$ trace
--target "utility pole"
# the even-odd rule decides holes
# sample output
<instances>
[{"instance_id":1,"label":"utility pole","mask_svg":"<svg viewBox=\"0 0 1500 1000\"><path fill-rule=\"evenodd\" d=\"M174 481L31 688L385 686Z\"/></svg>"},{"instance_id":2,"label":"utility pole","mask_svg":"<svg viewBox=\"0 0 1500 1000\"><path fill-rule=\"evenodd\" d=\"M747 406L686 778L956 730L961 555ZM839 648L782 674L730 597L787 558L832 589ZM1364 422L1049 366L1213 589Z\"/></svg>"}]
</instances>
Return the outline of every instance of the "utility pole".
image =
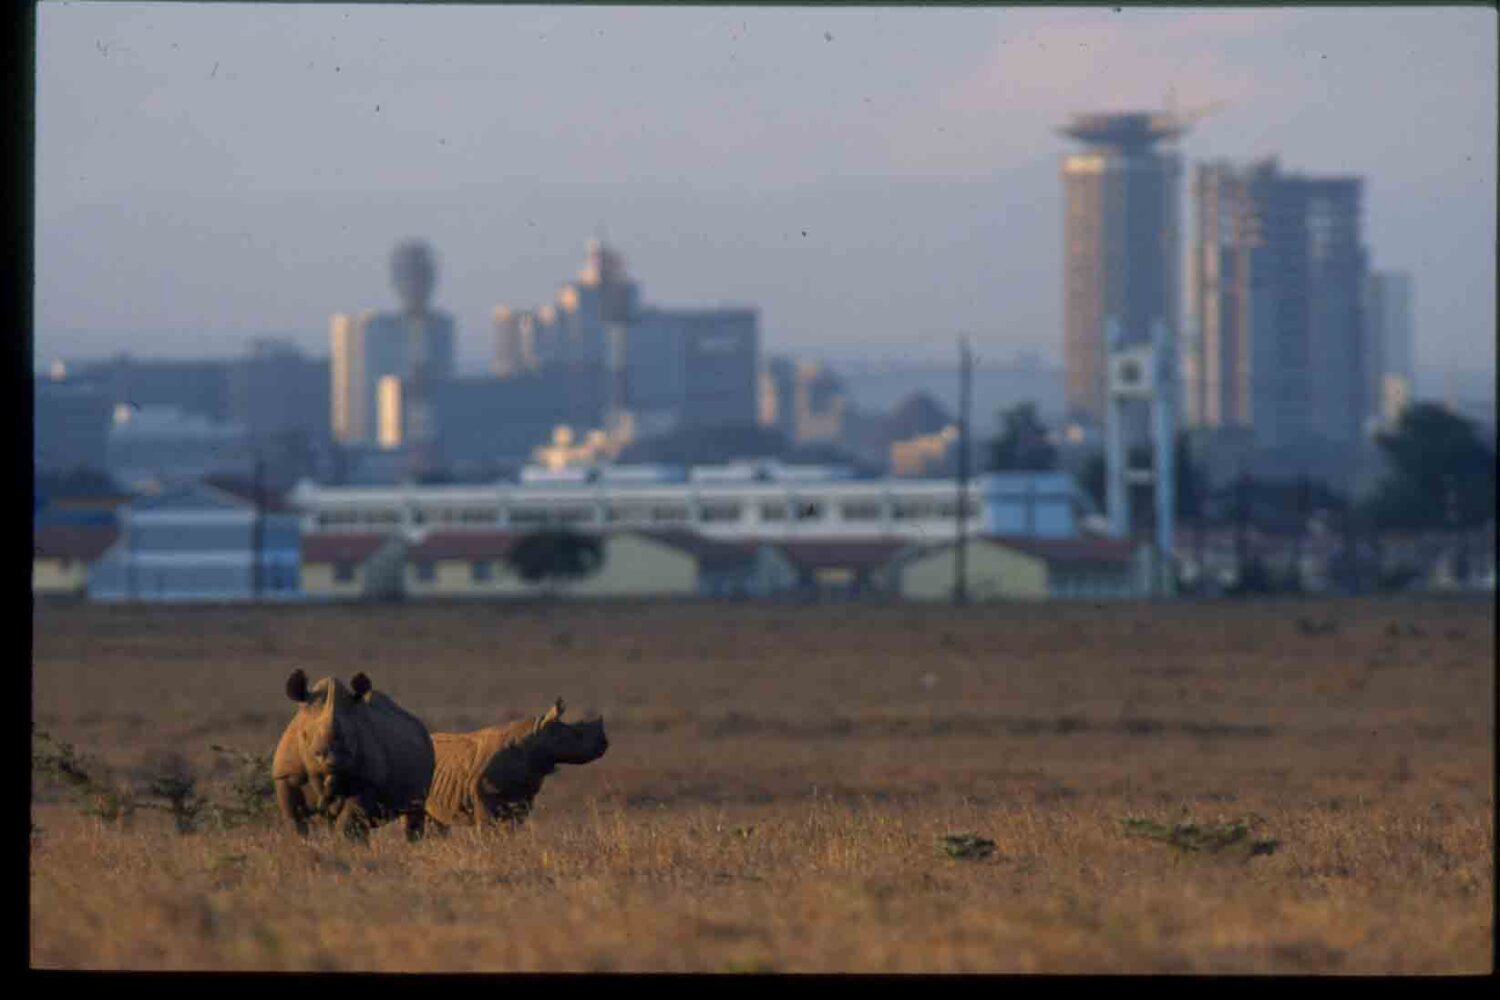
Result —
<instances>
[{"instance_id":1,"label":"utility pole","mask_svg":"<svg viewBox=\"0 0 1500 1000\"><path fill-rule=\"evenodd\" d=\"M1208 592L1208 575L1206 563L1206 534L1208 530L1208 512L1207 460L1206 455L1193 464L1190 483L1195 527L1194 537L1195 561L1197 568L1196 586L1199 594L1205 596Z\"/></svg>"},{"instance_id":2,"label":"utility pole","mask_svg":"<svg viewBox=\"0 0 1500 1000\"><path fill-rule=\"evenodd\" d=\"M136 577L136 539L132 513L130 504L126 504L122 517L126 539L126 596L128 601L133 603L137 598Z\"/></svg>"},{"instance_id":3,"label":"utility pole","mask_svg":"<svg viewBox=\"0 0 1500 1000\"><path fill-rule=\"evenodd\" d=\"M1237 582L1242 583L1249 564L1249 559L1247 529L1250 516L1250 478L1241 465L1234 486L1234 544Z\"/></svg>"},{"instance_id":4,"label":"utility pole","mask_svg":"<svg viewBox=\"0 0 1500 1000\"><path fill-rule=\"evenodd\" d=\"M1353 488L1349 488L1345 493L1343 499L1343 548L1345 555L1346 584L1353 595L1362 593L1361 569L1359 555L1359 537L1356 504L1353 493Z\"/></svg>"},{"instance_id":5,"label":"utility pole","mask_svg":"<svg viewBox=\"0 0 1500 1000\"><path fill-rule=\"evenodd\" d=\"M1296 520L1289 578L1299 592L1302 588L1302 560L1305 540L1308 530L1308 525L1311 514L1311 499L1312 495L1311 480L1305 472L1296 479L1294 508Z\"/></svg>"},{"instance_id":6,"label":"utility pole","mask_svg":"<svg viewBox=\"0 0 1500 1000\"><path fill-rule=\"evenodd\" d=\"M262 510L263 502L263 460L257 455L255 459L252 498L253 505L251 531L252 566L251 581L251 596L253 601L258 602L261 598L263 586L262 578L263 522Z\"/></svg>"},{"instance_id":7,"label":"utility pole","mask_svg":"<svg viewBox=\"0 0 1500 1000\"><path fill-rule=\"evenodd\" d=\"M972 357L966 336L959 337L960 357L960 385L957 477L957 498L955 518L955 561L954 604L960 606L967 603L966 572L966 521L970 454L969 427Z\"/></svg>"}]
</instances>

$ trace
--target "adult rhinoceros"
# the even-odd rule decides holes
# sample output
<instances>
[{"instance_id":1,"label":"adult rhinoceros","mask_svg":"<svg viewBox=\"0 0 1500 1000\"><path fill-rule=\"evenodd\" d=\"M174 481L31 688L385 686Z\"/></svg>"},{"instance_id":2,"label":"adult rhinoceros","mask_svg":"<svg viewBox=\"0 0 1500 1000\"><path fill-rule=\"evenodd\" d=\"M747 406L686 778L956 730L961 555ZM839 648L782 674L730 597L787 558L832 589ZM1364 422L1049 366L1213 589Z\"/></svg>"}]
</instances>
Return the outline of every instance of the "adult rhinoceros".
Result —
<instances>
[{"instance_id":1,"label":"adult rhinoceros","mask_svg":"<svg viewBox=\"0 0 1500 1000\"><path fill-rule=\"evenodd\" d=\"M526 817L545 777L554 772L558 764L584 764L600 758L608 748L602 717L571 725L562 721L565 704L560 697L544 715L466 733L432 733L437 765L426 803L428 817L441 827L476 824L486 826L502 818L518 824Z\"/></svg>"},{"instance_id":2,"label":"adult rhinoceros","mask_svg":"<svg viewBox=\"0 0 1500 1000\"><path fill-rule=\"evenodd\" d=\"M297 669L287 678L286 692L299 707L282 735L273 759L273 777L279 809L300 833L306 833L308 815L325 815L340 833L360 840L370 827L404 816L408 839L419 839L425 824L424 802L434 771L434 747L425 725L382 692L376 692L365 673L355 674L348 688L331 676L309 685L303 670Z\"/></svg>"}]
</instances>

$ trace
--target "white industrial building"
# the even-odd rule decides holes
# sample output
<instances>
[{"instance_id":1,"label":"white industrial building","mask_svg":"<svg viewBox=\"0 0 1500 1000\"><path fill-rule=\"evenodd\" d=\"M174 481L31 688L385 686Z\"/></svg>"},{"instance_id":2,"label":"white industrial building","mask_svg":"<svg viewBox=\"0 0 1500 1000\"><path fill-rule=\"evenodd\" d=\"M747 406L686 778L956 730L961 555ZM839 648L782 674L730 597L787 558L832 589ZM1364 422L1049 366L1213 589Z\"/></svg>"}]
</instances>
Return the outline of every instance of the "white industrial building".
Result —
<instances>
[{"instance_id":1,"label":"white industrial building","mask_svg":"<svg viewBox=\"0 0 1500 1000\"><path fill-rule=\"evenodd\" d=\"M470 485L327 486L304 481L287 498L300 513L304 533L402 531L416 535L432 528L529 531L544 526L565 526L582 530L685 529L720 540L869 539L940 541L955 537L958 487L951 479L853 479L845 470L747 461L687 470L655 466L611 466L555 472L528 468L519 482ZM974 477L967 486L966 531L971 534L1059 538L1077 538L1082 518L1093 511L1091 502L1067 473L992 473Z\"/></svg>"}]
</instances>

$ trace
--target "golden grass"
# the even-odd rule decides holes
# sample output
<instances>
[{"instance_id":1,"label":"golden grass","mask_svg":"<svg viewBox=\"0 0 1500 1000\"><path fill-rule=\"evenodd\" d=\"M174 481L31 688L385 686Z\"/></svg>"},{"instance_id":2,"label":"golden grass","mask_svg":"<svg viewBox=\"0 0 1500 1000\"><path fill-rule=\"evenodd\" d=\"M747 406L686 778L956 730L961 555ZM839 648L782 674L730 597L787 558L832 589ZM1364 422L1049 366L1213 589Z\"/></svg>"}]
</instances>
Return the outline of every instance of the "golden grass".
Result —
<instances>
[{"instance_id":1,"label":"golden grass","mask_svg":"<svg viewBox=\"0 0 1500 1000\"><path fill-rule=\"evenodd\" d=\"M528 826L496 836L465 828L409 846L396 826L378 831L367 847L293 835L269 823L180 835L162 814L139 813L125 826L83 816L66 800L33 802L31 963L46 968L445 971L815 971L1480 973L1492 968L1494 659L1492 605L1479 602L1346 601L1152 606L1072 604L967 609L680 605L149 610L43 606L33 615L36 725L121 771L167 749L185 755L206 787L222 787L230 770L210 742L268 753L291 711L281 687L292 667L346 677L360 669L434 729L465 729L539 711L560 694L573 712L604 711L612 747L602 761L549 778ZM1255 831L1280 843L1273 855L1192 854L1125 832L1128 816L1213 822L1255 817ZM966 830L996 842L988 859L953 859L937 838ZM1337 632L1312 636L1296 626L1300 617L1337 620Z\"/></svg>"}]
</instances>

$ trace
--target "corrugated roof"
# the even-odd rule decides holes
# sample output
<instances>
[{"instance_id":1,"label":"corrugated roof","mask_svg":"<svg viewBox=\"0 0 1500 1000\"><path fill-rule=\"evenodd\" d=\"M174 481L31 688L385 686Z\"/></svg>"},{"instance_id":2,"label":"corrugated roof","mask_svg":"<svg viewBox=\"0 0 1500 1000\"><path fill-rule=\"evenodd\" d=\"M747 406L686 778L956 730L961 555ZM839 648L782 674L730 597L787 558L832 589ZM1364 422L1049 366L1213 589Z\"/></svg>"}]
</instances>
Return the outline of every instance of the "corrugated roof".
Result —
<instances>
[{"instance_id":1,"label":"corrugated roof","mask_svg":"<svg viewBox=\"0 0 1500 1000\"><path fill-rule=\"evenodd\" d=\"M420 541L410 546L407 551L408 560L480 559L504 558L521 536L512 532L468 530L430 532Z\"/></svg>"},{"instance_id":2,"label":"corrugated roof","mask_svg":"<svg viewBox=\"0 0 1500 1000\"><path fill-rule=\"evenodd\" d=\"M113 525L53 524L33 526L33 558L72 558L92 562L104 553L115 541L119 533L117 527Z\"/></svg>"},{"instance_id":3,"label":"corrugated roof","mask_svg":"<svg viewBox=\"0 0 1500 1000\"><path fill-rule=\"evenodd\" d=\"M1061 539L1003 536L988 536L987 540L1006 547L1041 558L1052 564L1115 564L1128 563L1138 548L1138 543L1130 539L1091 537Z\"/></svg>"},{"instance_id":4,"label":"corrugated roof","mask_svg":"<svg viewBox=\"0 0 1500 1000\"><path fill-rule=\"evenodd\" d=\"M390 539L391 535L379 533L322 533L318 534L304 534L301 538L301 559L302 563L344 562L362 562L377 551Z\"/></svg>"},{"instance_id":5,"label":"corrugated roof","mask_svg":"<svg viewBox=\"0 0 1500 1000\"><path fill-rule=\"evenodd\" d=\"M693 556L701 567L716 568L740 565L753 560L760 542L733 542L710 538L685 529L643 529L629 532L661 543Z\"/></svg>"},{"instance_id":6,"label":"corrugated roof","mask_svg":"<svg viewBox=\"0 0 1500 1000\"><path fill-rule=\"evenodd\" d=\"M1133 541L1099 537L1056 539L1021 536L974 535L968 539L971 544L991 544L1040 559L1054 566L1075 565L1120 565L1130 562L1139 544ZM954 544L952 540L913 546L902 555L904 561L951 549Z\"/></svg>"}]
</instances>

